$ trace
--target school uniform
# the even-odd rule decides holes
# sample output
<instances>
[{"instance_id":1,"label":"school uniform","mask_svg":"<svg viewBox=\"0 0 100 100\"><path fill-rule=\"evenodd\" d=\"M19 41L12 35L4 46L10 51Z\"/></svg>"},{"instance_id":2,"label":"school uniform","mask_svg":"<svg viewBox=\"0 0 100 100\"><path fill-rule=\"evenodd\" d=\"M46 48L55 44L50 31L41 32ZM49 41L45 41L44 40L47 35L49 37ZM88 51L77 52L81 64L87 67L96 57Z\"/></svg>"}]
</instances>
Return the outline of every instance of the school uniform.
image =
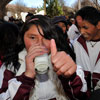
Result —
<instances>
[{"instance_id":1,"label":"school uniform","mask_svg":"<svg viewBox=\"0 0 100 100\"><path fill-rule=\"evenodd\" d=\"M74 45L73 43L74 47L74 48L76 55L76 63L81 66L82 66L83 69L85 74L85 78L87 82L88 88L89 91L93 91L95 86L96 86L97 83L100 79L100 40L94 41L86 41L83 36L80 36L76 41L75 39Z\"/></svg>"},{"instance_id":2,"label":"school uniform","mask_svg":"<svg viewBox=\"0 0 100 100\"><path fill-rule=\"evenodd\" d=\"M35 76L34 80L33 78L30 78L24 75L25 69L26 68L25 61L25 57L27 54L26 50L24 49L23 51L19 53L19 61L21 65L18 71L17 70L15 75L14 70L11 63L6 70L6 66L3 64L0 69L0 94L0 100L76 100L76 99L81 97L81 93L87 91L87 85L85 80L84 79L84 74L81 67L79 66L77 69L76 73L74 74L69 78L67 78L63 76L57 76L56 72L53 71L53 67L52 67L50 55L49 56L49 69L48 73L49 79L47 81L43 82L38 81L38 80Z\"/></svg>"}]
</instances>

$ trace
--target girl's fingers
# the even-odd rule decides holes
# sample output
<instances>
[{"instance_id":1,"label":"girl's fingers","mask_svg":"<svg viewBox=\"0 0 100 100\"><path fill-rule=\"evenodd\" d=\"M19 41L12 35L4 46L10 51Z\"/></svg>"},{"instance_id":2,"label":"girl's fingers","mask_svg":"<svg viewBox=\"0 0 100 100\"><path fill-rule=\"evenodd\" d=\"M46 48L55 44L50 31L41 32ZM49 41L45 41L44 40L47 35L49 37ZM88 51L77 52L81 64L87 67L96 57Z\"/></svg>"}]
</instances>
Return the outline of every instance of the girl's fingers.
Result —
<instances>
[{"instance_id":1,"label":"girl's fingers","mask_svg":"<svg viewBox=\"0 0 100 100\"><path fill-rule=\"evenodd\" d=\"M56 44L54 39L51 39L51 57L55 56L57 52Z\"/></svg>"}]
</instances>

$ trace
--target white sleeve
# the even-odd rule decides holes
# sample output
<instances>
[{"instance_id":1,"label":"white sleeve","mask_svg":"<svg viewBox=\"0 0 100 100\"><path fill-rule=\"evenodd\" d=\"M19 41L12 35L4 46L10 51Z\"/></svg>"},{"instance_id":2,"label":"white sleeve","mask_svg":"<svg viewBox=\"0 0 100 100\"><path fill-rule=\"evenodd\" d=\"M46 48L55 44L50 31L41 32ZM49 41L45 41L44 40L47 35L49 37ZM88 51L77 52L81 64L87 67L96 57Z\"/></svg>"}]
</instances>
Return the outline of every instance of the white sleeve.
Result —
<instances>
[{"instance_id":1,"label":"white sleeve","mask_svg":"<svg viewBox=\"0 0 100 100\"><path fill-rule=\"evenodd\" d=\"M76 74L81 78L83 85L83 86L81 90L82 92L86 92L87 90L87 81L86 83L84 72L81 66L77 65L77 67Z\"/></svg>"},{"instance_id":2,"label":"white sleeve","mask_svg":"<svg viewBox=\"0 0 100 100\"><path fill-rule=\"evenodd\" d=\"M8 83L9 85L7 86L9 86L7 91L0 94L0 100L13 100L13 99L16 94L16 93L18 90L21 84L21 82L17 81L15 77L14 79L11 79Z\"/></svg>"}]
</instances>

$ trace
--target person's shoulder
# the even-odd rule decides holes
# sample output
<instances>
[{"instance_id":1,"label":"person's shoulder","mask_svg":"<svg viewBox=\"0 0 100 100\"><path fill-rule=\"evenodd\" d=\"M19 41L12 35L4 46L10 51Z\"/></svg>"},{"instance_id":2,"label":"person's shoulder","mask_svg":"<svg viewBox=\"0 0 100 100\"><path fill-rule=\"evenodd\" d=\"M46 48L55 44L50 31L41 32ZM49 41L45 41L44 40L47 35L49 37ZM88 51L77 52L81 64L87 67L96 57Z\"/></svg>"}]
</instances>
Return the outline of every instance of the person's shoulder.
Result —
<instances>
[{"instance_id":1,"label":"person's shoulder","mask_svg":"<svg viewBox=\"0 0 100 100\"><path fill-rule=\"evenodd\" d=\"M77 45L80 44L81 39L81 35L80 35L74 40L73 45Z\"/></svg>"},{"instance_id":2,"label":"person's shoulder","mask_svg":"<svg viewBox=\"0 0 100 100\"><path fill-rule=\"evenodd\" d=\"M26 49L24 48L23 50L19 52L18 57L19 55L19 60L24 60L27 53Z\"/></svg>"},{"instance_id":3,"label":"person's shoulder","mask_svg":"<svg viewBox=\"0 0 100 100\"><path fill-rule=\"evenodd\" d=\"M79 33L79 31L76 25L74 24L72 24L69 29L67 33L70 34L75 34L76 32Z\"/></svg>"},{"instance_id":4,"label":"person's shoulder","mask_svg":"<svg viewBox=\"0 0 100 100\"><path fill-rule=\"evenodd\" d=\"M70 28L75 30L79 31L76 25L74 24L72 24Z\"/></svg>"},{"instance_id":5,"label":"person's shoulder","mask_svg":"<svg viewBox=\"0 0 100 100\"><path fill-rule=\"evenodd\" d=\"M77 43L79 38L80 38L80 36L74 40L74 43Z\"/></svg>"}]
</instances>

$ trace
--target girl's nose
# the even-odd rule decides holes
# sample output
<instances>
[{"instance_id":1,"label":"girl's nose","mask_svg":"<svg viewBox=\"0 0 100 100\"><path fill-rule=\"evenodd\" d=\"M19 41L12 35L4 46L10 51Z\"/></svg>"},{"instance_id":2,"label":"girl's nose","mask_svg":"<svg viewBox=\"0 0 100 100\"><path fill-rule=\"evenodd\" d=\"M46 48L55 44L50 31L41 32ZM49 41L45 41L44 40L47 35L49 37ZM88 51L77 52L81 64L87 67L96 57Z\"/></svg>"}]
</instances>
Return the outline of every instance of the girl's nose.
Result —
<instances>
[{"instance_id":1,"label":"girl's nose","mask_svg":"<svg viewBox=\"0 0 100 100\"><path fill-rule=\"evenodd\" d=\"M43 37L40 37L38 41L39 43L39 45L43 45Z\"/></svg>"}]
</instances>

